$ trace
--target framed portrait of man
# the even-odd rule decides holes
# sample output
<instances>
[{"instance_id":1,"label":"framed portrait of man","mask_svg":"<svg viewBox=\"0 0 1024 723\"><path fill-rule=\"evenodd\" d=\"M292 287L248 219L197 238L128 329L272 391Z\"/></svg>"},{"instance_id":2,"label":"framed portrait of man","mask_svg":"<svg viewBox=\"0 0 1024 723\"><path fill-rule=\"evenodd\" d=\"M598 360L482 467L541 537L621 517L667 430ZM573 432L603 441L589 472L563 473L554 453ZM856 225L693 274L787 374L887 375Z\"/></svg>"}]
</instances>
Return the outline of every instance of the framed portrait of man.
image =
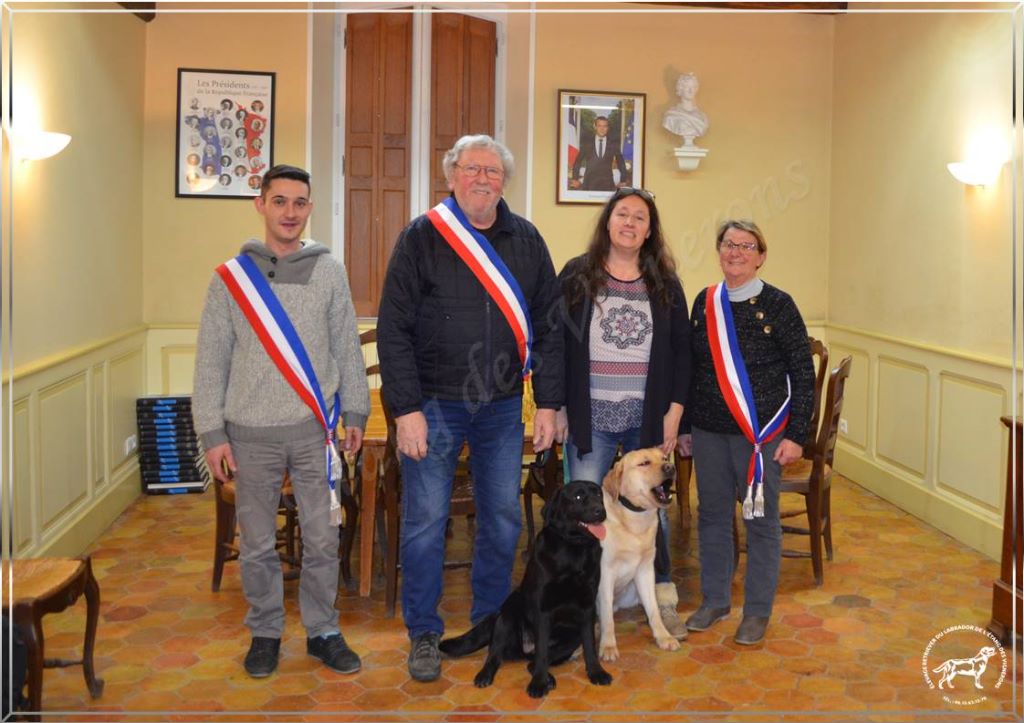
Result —
<instances>
[{"instance_id":1,"label":"framed portrait of man","mask_svg":"<svg viewBox=\"0 0 1024 723\"><path fill-rule=\"evenodd\" d=\"M645 93L559 89L558 94L558 146L556 202L562 204L604 204L617 188L625 186L643 187L645 132Z\"/></svg>"}]
</instances>

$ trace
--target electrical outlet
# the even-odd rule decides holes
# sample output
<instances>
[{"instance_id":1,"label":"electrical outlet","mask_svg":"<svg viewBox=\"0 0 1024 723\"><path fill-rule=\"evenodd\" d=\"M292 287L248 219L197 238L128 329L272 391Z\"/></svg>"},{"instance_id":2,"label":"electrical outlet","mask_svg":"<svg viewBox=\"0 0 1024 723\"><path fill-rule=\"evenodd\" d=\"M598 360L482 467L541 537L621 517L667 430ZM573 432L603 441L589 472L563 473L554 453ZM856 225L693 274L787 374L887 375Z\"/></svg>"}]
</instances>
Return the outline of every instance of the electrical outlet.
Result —
<instances>
[{"instance_id":1,"label":"electrical outlet","mask_svg":"<svg viewBox=\"0 0 1024 723\"><path fill-rule=\"evenodd\" d=\"M134 433L124 440L124 456L127 457L135 451L137 447L137 437Z\"/></svg>"},{"instance_id":2,"label":"electrical outlet","mask_svg":"<svg viewBox=\"0 0 1024 723\"><path fill-rule=\"evenodd\" d=\"M839 432L844 435L848 435L848 424L847 419L841 418L839 422Z\"/></svg>"}]
</instances>

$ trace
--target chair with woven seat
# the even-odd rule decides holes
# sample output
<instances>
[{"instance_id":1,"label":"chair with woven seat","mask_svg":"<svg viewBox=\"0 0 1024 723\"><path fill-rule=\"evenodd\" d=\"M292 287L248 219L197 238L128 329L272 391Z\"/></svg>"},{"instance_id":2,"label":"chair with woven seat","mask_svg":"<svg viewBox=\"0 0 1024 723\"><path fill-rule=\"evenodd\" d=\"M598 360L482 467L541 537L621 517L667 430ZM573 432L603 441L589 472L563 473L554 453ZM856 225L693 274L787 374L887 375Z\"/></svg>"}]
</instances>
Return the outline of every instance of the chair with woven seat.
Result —
<instances>
[{"instance_id":1,"label":"chair with woven seat","mask_svg":"<svg viewBox=\"0 0 1024 723\"><path fill-rule=\"evenodd\" d=\"M832 523L830 500L834 453L837 439L846 383L852 364L852 357L848 356L830 373L819 431L810 460L806 456L782 468L781 494L794 493L804 497L804 508L793 510L780 509L780 517L784 519L806 514L809 525L805 528L783 525L783 534L808 535L810 542L810 551L782 550L783 557L811 558L816 585L823 585L822 541L829 561L833 560Z\"/></svg>"},{"instance_id":2,"label":"chair with woven seat","mask_svg":"<svg viewBox=\"0 0 1024 723\"><path fill-rule=\"evenodd\" d=\"M376 515L378 539L384 548L383 552L385 584L385 612L389 618L396 614L400 544L400 527L401 473L397 447L397 434L395 422L387 405L382 399L382 406L386 419L388 432L379 484ZM460 458L456 468L449 511L449 518L461 516L472 518L476 514L472 481L469 471L468 459ZM471 560L444 560L444 569L471 567Z\"/></svg>"},{"instance_id":3,"label":"chair with woven seat","mask_svg":"<svg viewBox=\"0 0 1024 723\"><path fill-rule=\"evenodd\" d=\"M237 519L235 505L235 480L229 479L226 483L216 479L214 484L215 508L215 545L211 587L212 592L219 592L225 562L236 561L239 556L239 548L236 542L237 534ZM282 484L282 493L278 513L284 518L278 533L277 545L282 561L287 564L289 569L285 572L285 579L293 579L298 576L301 565L301 543L299 539L298 514L287 473Z\"/></svg>"},{"instance_id":4,"label":"chair with woven seat","mask_svg":"<svg viewBox=\"0 0 1024 723\"><path fill-rule=\"evenodd\" d=\"M9 615L15 628L23 639L27 650L28 720L41 720L43 669L82 664L86 684L91 697L95 699L102 695L104 682L96 677L93 656L99 616L100 592L92 570L90 557L86 556L81 558L41 558L19 559L3 562L3 579L2 606L4 615ZM44 657L44 641L42 619L45 614L61 612L77 601L84 593L86 600L86 622L82 658L76 660L48 659Z\"/></svg>"},{"instance_id":5,"label":"chair with woven seat","mask_svg":"<svg viewBox=\"0 0 1024 723\"><path fill-rule=\"evenodd\" d=\"M810 350L816 371L812 413L808 427L808 437L803 446L802 456L803 460L813 461L819 430L821 414L821 401L826 381L829 375L829 353L827 347L820 340L808 336ZM745 552L745 547L739 544L738 525L734 517L733 526L734 552L734 562L738 562L739 552Z\"/></svg>"}]
</instances>

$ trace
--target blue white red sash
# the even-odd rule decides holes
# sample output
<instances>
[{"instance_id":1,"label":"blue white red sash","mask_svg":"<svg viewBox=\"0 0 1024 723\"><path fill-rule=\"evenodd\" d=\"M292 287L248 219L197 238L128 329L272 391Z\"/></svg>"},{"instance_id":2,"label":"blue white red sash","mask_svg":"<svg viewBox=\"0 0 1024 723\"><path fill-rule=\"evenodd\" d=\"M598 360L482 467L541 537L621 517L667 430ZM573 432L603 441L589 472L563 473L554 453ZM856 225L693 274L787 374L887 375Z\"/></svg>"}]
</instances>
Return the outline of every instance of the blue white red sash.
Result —
<instances>
[{"instance_id":1,"label":"blue white red sash","mask_svg":"<svg viewBox=\"0 0 1024 723\"><path fill-rule=\"evenodd\" d=\"M329 413L311 362L300 338L280 302L252 259L244 253L217 267L216 272L222 279L270 357L291 387L311 410L325 432L325 452L332 524L341 524L341 510L335 483L341 477L341 463L335 444L335 433L340 407L340 396L336 391L333 401L333 410Z\"/></svg>"},{"instance_id":2,"label":"blue white red sash","mask_svg":"<svg viewBox=\"0 0 1024 723\"><path fill-rule=\"evenodd\" d=\"M529 377L532 366L531 354L533 339L532 325L527 305L519 284L504 262L484 235L470 224L452 196L450 196L427 212L427 217L452 249L469 268L500 309L515 336L522 365L522 372L524 379Z\"/></svg>"},{"instance_id":3,"label":"blue white red sash","mask_svg":"<svg viewBox=\"0 0 1024 723\"><path fill-rule=\"evenodd\" d=\"M707 288L705 310L710 349L720 390L731 413L744 435L754 445L748 469L747 491L743 506L743 518L764 517L763 488L763 476L764 464L761 450L763 445L778 435L785 427L788 420L791 397L790 381L787 374L787 397L768 423L760 428L751 385L739 345L725 281ZM752 501L752 490L756 484L756 496Z\"/></svg>"}]
</instances>

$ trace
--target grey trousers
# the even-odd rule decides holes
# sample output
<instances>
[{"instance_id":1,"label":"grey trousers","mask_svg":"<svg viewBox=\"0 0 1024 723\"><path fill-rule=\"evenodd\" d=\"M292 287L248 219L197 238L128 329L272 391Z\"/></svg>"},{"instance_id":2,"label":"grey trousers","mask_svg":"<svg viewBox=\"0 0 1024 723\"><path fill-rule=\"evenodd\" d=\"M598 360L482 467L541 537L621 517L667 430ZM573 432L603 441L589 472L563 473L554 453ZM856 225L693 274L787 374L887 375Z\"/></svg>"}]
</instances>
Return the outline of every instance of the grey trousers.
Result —
<instances>
[{"instance_id":1,"label":"grey trousers","mask_svg":"<svg viewBox=\"0 0 1024 723\"><path fill-rule=\"evenodd\" d=\"M303 547L302 566L299 589L299 600L302 622L310 638L338 631L338 612L334 607L338 582L338 528L330 524L330 509L323 436L296 441L262 442L231 440L231 447L238 468L236 474L236 511L240 529L240 570L245 597L250 607L244 621L253 636L280 638L284 628L283 573L276 547L277 512L284 473L288 469L297 503Z\"/></svg>"},{"instance_id":2,"label":"grey trousers","mask_svg":"<svg viewBox=\"0 0 1024 723\"><path fill-rule=\"evenodd\" d=\"M735 562L732 527L738 501L746 496L746 477L753 445L742 436L713 433L693 428L693 451L698 493L698 528L703 604L714 608L731 607L731 587ZM771 458L782 439L781 435L762 447L764 463L764 517L745 521L748 554L744 590L743 615L770 617L777 587L781 557L781 524L779 516L779 503L781 466Z\"/></svg>"}]
</instances>

